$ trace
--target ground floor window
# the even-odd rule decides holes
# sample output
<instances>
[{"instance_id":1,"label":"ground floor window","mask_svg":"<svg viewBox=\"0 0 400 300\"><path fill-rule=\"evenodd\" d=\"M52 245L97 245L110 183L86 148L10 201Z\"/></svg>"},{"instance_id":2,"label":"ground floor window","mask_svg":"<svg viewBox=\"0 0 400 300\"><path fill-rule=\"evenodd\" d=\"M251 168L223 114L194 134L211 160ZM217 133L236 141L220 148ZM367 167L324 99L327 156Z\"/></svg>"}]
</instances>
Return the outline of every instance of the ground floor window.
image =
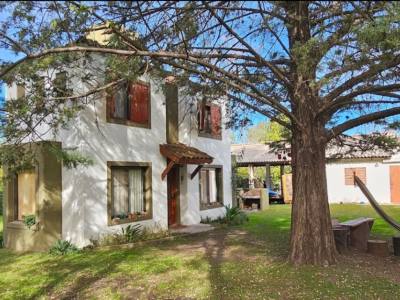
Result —
<instances>
[{"instance_id":1,"label":"ground floor window","mask_svg":"<svg viewBox=\"0 0 400 300\"><path fill-rule=\"evenodd\" d=\"M109 220L112 225L123 223L136 221L151 218L151 168L149 164L145 163L122 163L114 162L109 164Z\"/></svg>"},{"instance_id":2,"label":"ground floor window","mask_svg":"<svg viewBox=\"0 0 400 300\"><path fill-rule=\"evenodd\" d=\"M23 221L24 217L34 215L36 214L36 178L37 178L35 170L28 170L17 173L14 182L14 220Z\"/></svg>"},{"instance_id":3,"label":"ground floor window","mask_svg":"<svg viewBox=\"0 0 400 300\"><path fill-rule=\"evenodd\" d=\"M223 193L222 174L222 167L208 167L206 168L202 168L199 173L200 191L200 209L207 209L215 207L223 206L223 196L222 191Z\"/></svg>"}]
</instances>

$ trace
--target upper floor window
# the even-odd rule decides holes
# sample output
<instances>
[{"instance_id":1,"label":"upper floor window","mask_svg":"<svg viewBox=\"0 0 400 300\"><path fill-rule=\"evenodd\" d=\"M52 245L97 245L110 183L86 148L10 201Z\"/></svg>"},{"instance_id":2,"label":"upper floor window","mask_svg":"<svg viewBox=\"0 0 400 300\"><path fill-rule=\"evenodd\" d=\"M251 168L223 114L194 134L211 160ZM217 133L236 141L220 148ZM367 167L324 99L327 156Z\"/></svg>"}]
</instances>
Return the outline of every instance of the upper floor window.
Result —
<instances>
[{"instance_id":1,"label":"upper floor window","mask_svg":"<svg viewBox=\"0 0 400 300\"><path fill-rule=\"evenodd\" d=\"M129 82L118 87L118 89L114 90L112 94L107 97L107 121L109 122L133 126L137 126L150 128L150 85L142 82L137 82L133 83Z\"/></svg>"},{"instance_id":2,"label":"upper floor window","mask_svg":"<svg viewBox=\"0 0 400 300\"><path fill-rule=\"evenodd\" d=\"M67 73L65 72L60 72L56 74L52 84L53 88L53 96L56 97L64 97L68 95L67 84Z\"/></svg>"},{"instance_id":3,"label":"upper floor window","mask_svg":"<svg viewBox=\"0 0 400 300\"><path fill-rule=\"evenodd\" d=\"M221 108L219 105L203 101L199 103L198 122L199 136L216 138L221 139Z\"/></svg>"}]
</instances>

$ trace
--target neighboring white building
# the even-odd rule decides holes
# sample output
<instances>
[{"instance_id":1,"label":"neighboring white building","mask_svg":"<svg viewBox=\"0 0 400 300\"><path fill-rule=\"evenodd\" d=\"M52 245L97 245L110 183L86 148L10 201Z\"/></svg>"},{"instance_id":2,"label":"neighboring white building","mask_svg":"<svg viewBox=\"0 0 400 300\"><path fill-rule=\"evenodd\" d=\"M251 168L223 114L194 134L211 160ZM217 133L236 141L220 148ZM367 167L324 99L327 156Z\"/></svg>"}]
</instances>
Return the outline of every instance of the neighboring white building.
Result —
<instances>
[{"instance_id":1,"label":"neighboring white building","mask_svg":"<svg viewBox=\"0 0 400 300\"><path fill-rule=\"evenodd\" d=\"M367 203L368 201L359 188L354 185L353 175L354 173L363 180L368 188L379 203L386 204L400 204L400 154L393 154L381 150L357 151L346 152L347 149L335 147L330 147L327 151L327 163L326 168L328 191L328 198L330 203ZM236 157L237 165L250 168L259 167L281 166L290 164L290 148L282 152L277 152L271 149L268 145L262 144L240 144L231 146L232 154Z\"/></svg>"},{"instance_id":2,"label":"neighboring white building","mask_svg":"<svg viewBox=\"0 0 400 300\"><path fill-rule=\"evenodd\" d=\"M120 90L111 97L105 93L94 99L71 123L68 129L60 129L55 138L49 134L48 138L53 146L68 149L76 149L93 160L93 164L86 167L80 166L72 170L61 165L48 150L40 150L41 156L35 169L16 175L6 186L4 232L6 247L21 250L45 250L58 239L68 240L80 247L85 246L102 235L120 231L122 227L133 223L156 229L167 229L171 226L198 224L203 217L217 218L225 213L224 205L232 204L231 175L230 132L224 126L226 120L224 103L213 101L187 100L183 94L184 87L177 88L173 83L160 82L146 76ZM30 230L23 226L20 218L24 215L37 215L38 231ZM16 99L23 91L14 85L7 89L6 99ZM78 84L71 85L80 92L86 89Z\"/></svg>"}]
</instances>

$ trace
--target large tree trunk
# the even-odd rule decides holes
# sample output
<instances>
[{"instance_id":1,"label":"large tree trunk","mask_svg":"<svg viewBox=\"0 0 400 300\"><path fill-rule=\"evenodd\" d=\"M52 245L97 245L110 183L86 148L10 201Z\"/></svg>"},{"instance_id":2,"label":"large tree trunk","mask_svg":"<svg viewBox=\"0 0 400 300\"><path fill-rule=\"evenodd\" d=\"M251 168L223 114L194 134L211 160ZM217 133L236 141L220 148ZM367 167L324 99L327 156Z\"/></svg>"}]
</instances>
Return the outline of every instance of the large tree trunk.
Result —
<instances>
[{"instance_id":1,"label":"large tree trunk","mask_svg":"<svg viewBox=\"0 0 400 300\"><path fill-rule=\"evenodd\" d=\"M296 265L308 264L321 265L329 265L336 262L336 251L332 229L330 215L328 200L325 164L325 142L323 138L323 127L315 124L310 124L305 132L294 134L292 149L293 167L293 196L290 259L291 262Z\"/></svg>"}]
</instances>

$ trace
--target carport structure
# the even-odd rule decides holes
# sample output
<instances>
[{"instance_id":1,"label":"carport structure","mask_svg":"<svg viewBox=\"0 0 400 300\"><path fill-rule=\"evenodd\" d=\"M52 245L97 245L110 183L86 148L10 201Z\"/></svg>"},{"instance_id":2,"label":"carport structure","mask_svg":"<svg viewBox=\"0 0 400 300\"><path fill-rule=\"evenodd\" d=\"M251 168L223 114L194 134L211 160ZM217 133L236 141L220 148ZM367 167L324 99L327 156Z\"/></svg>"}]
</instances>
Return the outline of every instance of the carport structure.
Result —
<instances>
[{"instance_id":1,"label":"carport structure","mask_svg":"<svg viewBox=\"0 0 400 300\"><path fill-rule=\"evenodd\" d=\"M270 188L272 184L271 179L271 167L276 166L280 166L280 171L281 187L282 189L282 176L284 173L284 165L291 165L291 154L289 146L284 149L275 149L269 145L265 144L233 144L231 147L231 153L235 161L236 167L247 167L249 171L249 188L254 189L254 179L255 181L254 170L255 167L265 167L266 172L266 176L265 180L266 184L266 188Z\"/></svg>"}]
</instances>

